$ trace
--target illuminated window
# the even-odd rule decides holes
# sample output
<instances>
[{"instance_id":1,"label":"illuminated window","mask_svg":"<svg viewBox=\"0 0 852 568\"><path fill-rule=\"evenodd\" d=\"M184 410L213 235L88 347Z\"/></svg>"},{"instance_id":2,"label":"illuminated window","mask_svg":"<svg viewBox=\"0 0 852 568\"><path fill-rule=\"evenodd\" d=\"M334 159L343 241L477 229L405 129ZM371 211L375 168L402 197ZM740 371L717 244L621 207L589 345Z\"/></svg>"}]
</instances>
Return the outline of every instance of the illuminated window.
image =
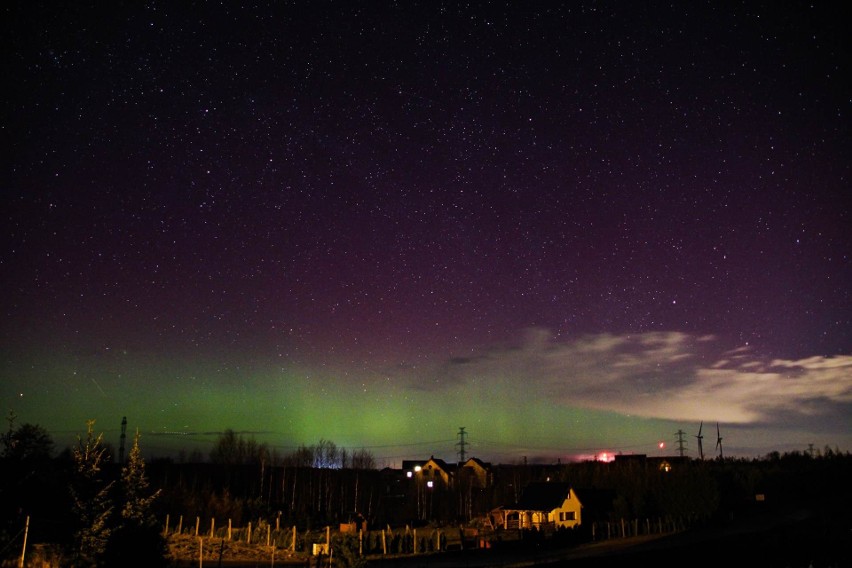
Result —
<instances>
[{"instance_id":1,"label":"illuminated window","mask_svg":"<svg viewBox=\"0 0 852 568\"><path fill-rule=\"evenodd\" d=\"M432 480L428 480L430 481L427 481L427 487L432 488L434 486L434 482Z\"/></svg>"}]
</instances>

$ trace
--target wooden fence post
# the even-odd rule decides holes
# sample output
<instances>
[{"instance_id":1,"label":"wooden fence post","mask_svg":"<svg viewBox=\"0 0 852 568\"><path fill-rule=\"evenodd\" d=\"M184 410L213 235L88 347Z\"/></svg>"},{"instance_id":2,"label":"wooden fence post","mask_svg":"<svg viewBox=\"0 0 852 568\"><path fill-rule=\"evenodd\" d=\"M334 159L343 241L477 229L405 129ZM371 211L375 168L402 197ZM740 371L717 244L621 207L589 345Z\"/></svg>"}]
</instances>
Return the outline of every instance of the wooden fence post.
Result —
<instances>
[{"instance_id":1,"label":"wooden fence post","mask_svg":"<svg viewBox=\"0 0 852 568\"><path fill-rule=\"evenodd\" d=\"M247 544L250 544L251 542L252 525L250 521L248 524L247 537Z\"/></svg>"},{"instance_id":2,"label":"wooden fence post","mask_svg":"<svg viewBox=\"0 0 852 568\"><path fill-rule=\"evenodd\" d=\"M19 563L19 568L23 568L24 566L28 535L29 524L30 520L29 514L26 518L24 531L22 551Z\"/></svg>"},{"instance_id":3,"label":"wooden fence post","mask_svg":"<svg viewBox=\"0 0 852 568\"><path fill-rule=\"evenodd\" d=\"M386 534L385 529L382 529L382 545L383 555L387 555L387 549Z\"/></svg>"},{"instance_id":4,"label":"wooden fence post","mask_svg":"<svg viewBox=\"0 0 852 568\"><path fill-rule=\"evenodd\" d=\"M296 548L297 530L295 525L293 526L292 535L291 548L291 552L295 552Z\"/></svg>"},{"instance_id":5,"label":"wooden fence post","mask_svg":"<svg viewBox=\"0 0 852 568\"><path fill-rule=\"evenodd\" d=\"M267 523L267 530L266 545L269 546L270 544L271 529L271 525L268 525Z\"/></svg>"},{"instance_id":6,"label":"wooden fence post","mask_svg":"<svg viewBox=\"0 0 852 568\"><path fill-rule=\"evenodd\" d=\"M203 537L199 537L199 568L203 567Z\"/></svg>"},{"instance_id":7,"label":"wooden fence post","mask_svg":"<svg viewBox=\"0 0 852 568\"><path fill-rule=\"evenodd\" d=\"M170 516L167 512L165 523L163 535L165 537L167 537L169 532Z\"/></svg>"},{"instance_id":8,"label":"wooden fence post","mask_svg":"<svg viewBox=\"0 0 852 568\"><path fill-rule=\"evenodd\" d=\"M183 515L180 515L177 530L177 534L181 534L182 530L182 525Z\"/></svg>"},{"instance_id":9,"label":"wooden fence post","mask_svg":"<svg viewBox=\"0 0 852 568\"><path fill-rule=\"evenodd\" d=\"M198 515L196 518L195 532L195 536L198 537L199 536L199 532L200 518Z\"/></svg>"},{"instance_id":10,"label":"wooden fence post","mask_svg":"<svg viewBox=\"0 0 852 568\"><path fill-rule=\"evenodd\" d=\"M215 534L215 517L211 517L210 539L214 538Z\"/></svg>"},{"instance_id":11,"label":"wooden fence post","mask_svg":"<svg viewBox=\"0 0 852 568\"><path fill-rule=\"evenodd\" d=\"M417 530L415 527L413 530L413 553L416 555L418 552L417 534Z\"/></svg>"},{"instance_id":12,"label":"wooden fence post","mask_svg":"<svg viewBox=\"0 0 852 568\"><path fill-rule=\"evenodd\" d=\"M232 540L232 520L230 517L228 520L228 527L227 538L229 542Z\"/></svg>"}]
</instances>

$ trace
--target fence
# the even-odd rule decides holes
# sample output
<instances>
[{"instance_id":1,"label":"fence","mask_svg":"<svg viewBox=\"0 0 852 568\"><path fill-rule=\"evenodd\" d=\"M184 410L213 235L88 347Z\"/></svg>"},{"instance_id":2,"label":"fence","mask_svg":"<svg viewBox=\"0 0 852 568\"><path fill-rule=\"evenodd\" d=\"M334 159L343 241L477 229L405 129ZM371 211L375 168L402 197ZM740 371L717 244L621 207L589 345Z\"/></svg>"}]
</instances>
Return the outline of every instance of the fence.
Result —
<instances>
[{"instance_id":1,"label":"fence","mask_svg":"<svg viewBox=\"0 0 852 568\"><path fill-rule=\"evenodd\" d=\"M349 524L341 525L339 530L332 531L330 527L313 531L298 531L296 527L283 527L278 523L270 524L263 520L240 527L235 527L230 520L222 521L212 518L208 520L196 516L187 522L181 515L175 522L167 515L163 528L163 535L173 542L177 539L190 537L192 541L192 554L196 554L196 548L208 547L206 551L198 550L199 557L208 558L216 552L212 548L229 543L239 543L271 554L275 551L293 554L344 554L361 556L374 555L415 554L444 551L451 547L473 546L467 529L409 528L373 530L368 531Z\"/></svg>"},{"instance_id":2,"label":"fence","mask_svg":"<svg viewBox=\"0 0 852 568\"><path fill-rule=\"evenodd\" d=\"M591 534L592 540L606 540L616 538L623 538L650 535L661 535L684 531L693 524L693 520L680 518L666 517L660 517L655 519L621 519L610 521L596 521L591 523Z\"/></svg>"}]
</instances>

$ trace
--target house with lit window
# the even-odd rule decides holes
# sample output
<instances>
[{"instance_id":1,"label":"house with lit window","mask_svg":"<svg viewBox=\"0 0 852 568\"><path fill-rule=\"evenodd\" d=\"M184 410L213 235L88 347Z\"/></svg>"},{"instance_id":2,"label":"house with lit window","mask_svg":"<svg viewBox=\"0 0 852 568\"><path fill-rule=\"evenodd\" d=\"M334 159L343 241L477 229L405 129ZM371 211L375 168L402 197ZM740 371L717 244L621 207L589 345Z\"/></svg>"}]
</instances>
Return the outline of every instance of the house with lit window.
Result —
<instances>
[{"instance_id":1,"label":"house with lit window","mask_svg":"<svg viewBox=\"0 0 852 568\"><path fill-rule=\"evenodd\" d=\"M456 466L448 464L443 460L432 457L424 462L416 461L403 461L403 469L407 477L414 479L425 484L426 486L431 487L438 483L445 487L449 486L456 471Z\"/></svg>"},{"instance_id":2,"label":"house with lit window","mask_svg":"<svg viewBox=\"0 0 852 568\"><path fill-rule=\"evenodd\" d=\"M558 482L538 482L529 484L524 490L519 502L503 509L501 517L503 521L503 528L510 529L537 529L572 528L581 524L582 505L574 491L568 483Z\"/></svg>"}]
</instances>

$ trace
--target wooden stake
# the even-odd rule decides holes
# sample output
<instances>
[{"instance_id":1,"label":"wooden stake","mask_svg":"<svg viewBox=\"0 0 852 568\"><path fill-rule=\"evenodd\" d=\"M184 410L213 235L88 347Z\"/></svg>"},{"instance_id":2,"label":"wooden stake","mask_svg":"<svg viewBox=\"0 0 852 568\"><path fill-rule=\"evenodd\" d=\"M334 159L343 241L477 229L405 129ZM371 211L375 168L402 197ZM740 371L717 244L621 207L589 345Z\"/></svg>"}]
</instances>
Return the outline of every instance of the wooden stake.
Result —
<instances>
[{"instance_id":1,"label":"wooden stake","mask_svg":"<svg viewBox=\"0 0 852 568\"><path fill-rule=\"evenodd\" d=\"M29 514L26 518L25 525L22 551L19 564L19 568L23 568L24 566L26 550L30 517L29 518Z\"/></svg>"},{"instance_id":2,"label":"wooden stake","mask_svg":"<svg viewBox=\"0 0 852 568\"><path fill-rule=\"evenodd\" d=\"M199 533L200 517L197 516L196 519L195 532L195 536L198 537Z\"/></svg>"},{"instance_id":3,"label":"wooden stake","mask_svg":"<svg viewBox=\"0 0 852 568\"><path fill-rule=\"evenodd\" d=\"M232 520L230 517L228 520L228 541L230 542L232 539Z\"/></svg>"},{"instance_id":4,"label":"wooden stake","mask_svg":"<svg viewBox=\"0 0 852 568\"><path fill-rule=\"evenodd\" d=\"M247 538L247 544L249 544L251 543L251 539L252 527L251 522L248 523Z\"/></svg>"},{"instance_id":5,"label":"wooden stake","mask_svg":"<svg viewBox=\"0 0 852 568\"><path fill-rule=\"evenodd\" d=\"M180 515L177 530L177 534L181 534L182 532L182 527L183 515Z\"/></svg>"},{"instance_id":6,"label":"wooden stake","mask_svg":"<svg viewBox=\"0 0 852 568\"><path fill-rule=\"evenodd\" d=\"M170 520L170 516L167 512L165 523L163 535L164 537L168 536Z\"/></svg>"},{"instance_id":7,"label":"wooden stake","mask_svg":"<svg viewBox=\"0 0 852 568\"><path fill-rule=\"evenodd\" d=\"M203 564L203 537L199 537L199 568L202 568Z\"/></svg>"}]
</instances>

